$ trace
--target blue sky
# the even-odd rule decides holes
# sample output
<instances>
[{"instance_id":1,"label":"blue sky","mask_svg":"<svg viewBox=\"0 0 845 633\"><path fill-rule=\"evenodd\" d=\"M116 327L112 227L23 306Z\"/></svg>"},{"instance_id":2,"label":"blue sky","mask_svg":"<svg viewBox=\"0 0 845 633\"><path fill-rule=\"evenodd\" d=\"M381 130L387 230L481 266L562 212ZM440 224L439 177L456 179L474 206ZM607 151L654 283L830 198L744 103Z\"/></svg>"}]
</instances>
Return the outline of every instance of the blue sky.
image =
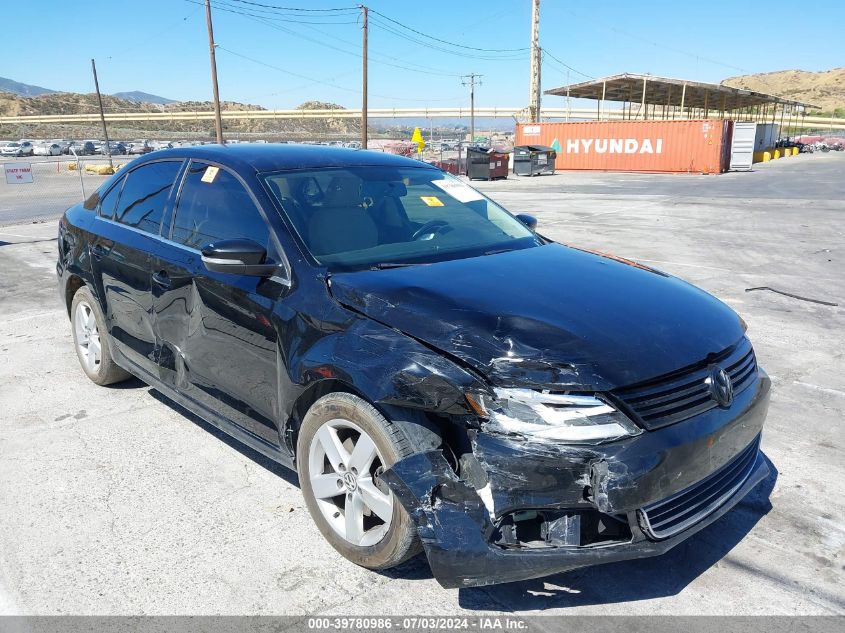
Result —
<instances>
[{"instance_id":1,"label":"blue sky","mask_svg":"<svg viewBox=\"0 0 845 633\"><path fill-rule=\"evenodd\" d=\"M715 0L706 3L544 0L541 7L541 45L558 61L547 56L543 68L543 89L578 80L629 71L715 82L731 75L787 69L822 70L845 65L845 44L834 27L826 36L824 25L845 25L845 1L824 0L806 4L780 0L742 2ZM195 0L4 0L2 16L5 36L0 45L0 76L59 90L89 92L93 90L89 59L96 58L103 92L141 90L179 100L211 98L204 10ZM353 107L360 105L360 27L356 12L289 12L283 15L235 0L213 0L221 98L277 108L293 107L311 98ZM468 94L459 76L473 71L484 76L477 93L477 105L523 106L528 98L528 51L484 53L437 43L406 32L375 14L370 29L370 107L468 106ZM369 7L392 19L448 42L490 49L522 49L529 45L531 0L370 0ZM353 7L349 0L253 0L259 4L306 8ZM544 96L548 105L563 100ZM802 35L818 30L819 38ZM423 46L412 37L437 47Z\"/></svg>"}]
</instances>

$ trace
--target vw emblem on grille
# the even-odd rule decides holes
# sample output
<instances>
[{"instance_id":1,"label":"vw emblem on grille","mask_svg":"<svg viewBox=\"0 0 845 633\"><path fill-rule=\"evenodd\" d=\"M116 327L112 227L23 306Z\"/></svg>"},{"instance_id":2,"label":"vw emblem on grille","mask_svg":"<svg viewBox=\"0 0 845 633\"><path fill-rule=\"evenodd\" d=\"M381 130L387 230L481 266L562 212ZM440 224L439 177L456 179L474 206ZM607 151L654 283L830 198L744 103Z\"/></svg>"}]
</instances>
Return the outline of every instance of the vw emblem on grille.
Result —
<instances>
[{"instance_id":1,"label":"vw emblem on grille","mask_svg":"<svg viewBox=\"0 0 845 633\"><path fill-rule=\"evenodd\" d=\"M710 385L710 395L721 407L729 407L733 400L733 386L732 381L728 373L722 368L718 366L713 366L709 379Z\"/></svg>"}]
</instances>

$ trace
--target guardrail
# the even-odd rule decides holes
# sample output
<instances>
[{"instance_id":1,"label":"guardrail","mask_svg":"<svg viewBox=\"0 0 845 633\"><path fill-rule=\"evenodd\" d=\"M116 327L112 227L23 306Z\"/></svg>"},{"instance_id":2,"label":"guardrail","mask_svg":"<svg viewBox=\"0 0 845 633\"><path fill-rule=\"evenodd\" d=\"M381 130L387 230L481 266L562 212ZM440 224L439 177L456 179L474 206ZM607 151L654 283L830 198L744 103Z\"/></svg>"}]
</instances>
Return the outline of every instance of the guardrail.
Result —
<instances>
[{"instance_id":1,"label":"guardrail","mask_svg":"<svg viewBox=\"0 0 845 633\"><path fill-rule=\"evenodd\" d=\"M361 115L361 109L323 109L319 110L224 110L220 115L226 120L297 119L358 119ZM368 109L368 118L469 118L471 114L470 108L384 108ZM105 113L106 122L153 121L195 121L214 120L214 111L195 111L169 112L133 112ZM97 113L80 114L5 116L0 117L0 124L43 123L98 123L100 119ZM804 129L823 128L845 130L845 119L809 116L782 120L785 126ZM599 118L594 108L543 108L540 116L544 119L558 119L595 120ZM474 109L477 117L525 120L526 108L504 107L479 107ZM620 120L626 117L621 109L603 110L600 119ZM693 118L677 114L675 119ZM710 118L719 118L715 114Z\"/></svg>"}]
</instances>

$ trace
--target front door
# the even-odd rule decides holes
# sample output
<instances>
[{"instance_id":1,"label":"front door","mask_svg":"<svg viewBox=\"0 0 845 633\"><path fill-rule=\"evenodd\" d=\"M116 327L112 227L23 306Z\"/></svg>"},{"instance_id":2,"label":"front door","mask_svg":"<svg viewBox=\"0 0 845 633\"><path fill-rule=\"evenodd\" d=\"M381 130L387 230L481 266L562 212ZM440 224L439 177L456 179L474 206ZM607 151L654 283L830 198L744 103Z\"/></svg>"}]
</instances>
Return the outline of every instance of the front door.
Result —
<instances>
[{"instance_id":1,"label":"front door","mask_svg":"<svg viewBox=\"0 0 845 633\"><path fill-rule=\"evenodd\" d=\"M157 248L160 224L182 161L159 161L145 164L130 172L105 194L100 202L95 231L96 237L91 246L92 263L108 330L115 345L124 356L147 371L155 371L155 338L152 321L152 308L150 254Z\"/></svg>"},{"instance_id":2,"label":"front door","mask_svg":"<svg viewBox=\"0 0 845 633\"><path fill-rule=\"evenodd\" d=\"M277 338L272 319L274 304L287 288L276 280L207 271L202 263L200 251L210 243L224 239L247 238L267 247L268 258L278 262L280 251L262 214L243 182L225 168L193 160L187 169L169 232L169 239L152 259L153 301L161 379L202 405L220 414L275 445L280 441L275 423L277 399Z\"/></svg>"}]
</instances>

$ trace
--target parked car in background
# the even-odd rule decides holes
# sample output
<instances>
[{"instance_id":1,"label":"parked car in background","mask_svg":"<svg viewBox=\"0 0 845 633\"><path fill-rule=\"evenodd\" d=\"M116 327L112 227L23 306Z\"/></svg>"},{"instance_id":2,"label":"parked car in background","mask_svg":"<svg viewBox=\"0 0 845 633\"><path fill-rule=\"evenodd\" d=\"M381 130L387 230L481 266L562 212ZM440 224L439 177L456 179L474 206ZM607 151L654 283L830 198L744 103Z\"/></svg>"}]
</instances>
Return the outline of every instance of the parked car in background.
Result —
<instances>
[{"instance_id":1,"label":"parked car in background","mask_svg":"<svg viewBox=\"0 0 845 633\"><path fill-rule=\"evenodd\" d=\"M94 144L90 141L73 141L69 147L68 154L74 153L78 156L83 156L94 155L96 151Z\"/></svg>"},{"instance_id":2,"label":"parked car in background","mask_svg":"<svg viewBox=\"0 0 845 633\"><path fill-rule=\"evenodd\" d=\"M127 153L131 155L141 155L146 154L154 150L147 140L137 140L131 143L130 143L127 149Z\"/></svg>"},{"instance_id":3,"label":"parked car in background","mask_svg":"<svg viewBox=\"0 0 845 633\"><path fill-rule=\"evenodd\" d=\"M0 147L0 155L5 156L11 156L18 157L23 155L21 152L22 144L18 142L11 141Z\"/></svg>"},{"instance_id":4,"label":"parked car in background","mask_svg":"<svg viewBox=\"0 0 845 633\"><path fill-rule=\"evenodd\" d=\"M48 142L35 143L33 155L46 156L57 156L62 154L61 147L58 143L46 141Z\"/></svg>"},{"instance_id":5,"label":"parked car in background","mask_svg":"<svg viewBox=\"0 0 845 633\"><path fill-rule=\"evenodd\" d=\"M69 140L55 138L44 141L45 143L58 145L60 154L66 154L66 148L69 146L70 142Z\"/></svg>"},{"instance_id":6,"label":"parked car in background","mask_svg":"<svg viewBox=\"0 0 845 633\"><path fill-rule=\"evenodd\" d=\"M18 156L30 156L34 155L34 150L35 142L28 140L20 140L19 147Z\"/></svg>"},{"instance_id":7,"label":"parked car in background","mask_svg":"<svg viewBox=\"0 0 845 633\"><path fill-rule=\"evenodd\" d=\"M125 145L121 142L115 141L109 141L108 147L110 151L109 152L112 156L123 155L127 153L127 149ZM105 143L104 143L101 149L101 153L106 154Z\"/></svg>"},{"instance_id":8,"label":"parked car in background","mask_svg":"<svg viewBox=\"0 0 845 633\"><path fill-rule=\"evenodd\" d=\"M757 361L743 321L730 307L696 287L638 262L553 242L536 232L536 218L512 214L465 183L429 165L396 155L322 147L243 144L162 151L134 161L105 182L89 199L66 210L58 228L58 286L82 371L96 384L107 385L136 376L175 402L272 460L296 470L307 509L326 540L349 561L377 571L392 568L425 549L435 579L449 588L529 579L585 566L654 556L667 552L726 514L770 473L759 445L772 383ZM728 549L736 543L734 530L724 523L706 536ZM652 579L687 553L626 574Z\"/></svg>"}]
</instances>

